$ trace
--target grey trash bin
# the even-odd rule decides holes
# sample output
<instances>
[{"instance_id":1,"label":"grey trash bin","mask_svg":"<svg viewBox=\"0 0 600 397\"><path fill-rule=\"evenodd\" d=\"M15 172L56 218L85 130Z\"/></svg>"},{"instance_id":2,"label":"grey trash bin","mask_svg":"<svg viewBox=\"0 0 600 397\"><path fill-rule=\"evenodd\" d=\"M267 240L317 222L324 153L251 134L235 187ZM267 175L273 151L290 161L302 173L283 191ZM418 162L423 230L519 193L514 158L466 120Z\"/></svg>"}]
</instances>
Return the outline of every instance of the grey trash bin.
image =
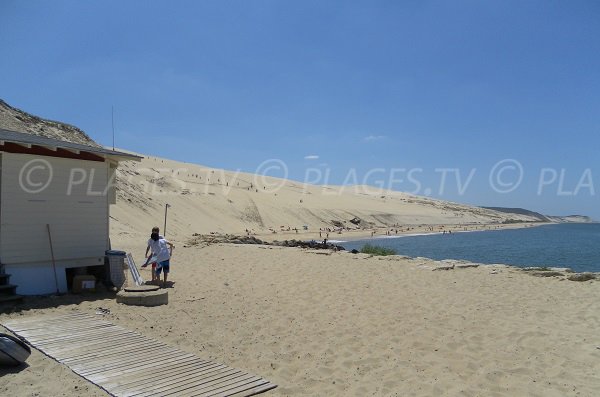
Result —
<instances>
[{"instance_id":1,"label":"grey trash bin","mask_svg":"<svg viewBox=\"0 0 600 397\"><path fill-rule=\"evenodd\" d=\"M108 280L114 286L121 289L125 282L125 260L126 254L124 251L114 250L107 250L105 253L106 257L107 271Z\"/></svg>"}]
</instances>

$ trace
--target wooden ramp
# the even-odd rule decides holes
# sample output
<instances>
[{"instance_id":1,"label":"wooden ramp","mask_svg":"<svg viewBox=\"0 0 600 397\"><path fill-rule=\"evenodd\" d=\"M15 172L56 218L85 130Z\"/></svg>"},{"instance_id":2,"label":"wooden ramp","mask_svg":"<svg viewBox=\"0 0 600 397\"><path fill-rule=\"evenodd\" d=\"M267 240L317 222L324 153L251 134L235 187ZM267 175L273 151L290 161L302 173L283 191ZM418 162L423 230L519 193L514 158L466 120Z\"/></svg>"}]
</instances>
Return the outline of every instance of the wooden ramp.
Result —
<instances>
[{"instance_id":1,"label":"wooden ramp","mask_svg":"<svg viewBox=\"0 0 600 397\"><path fill-rule=\"evenodd\" d=\"M72 371L100 387L113 396L251 396L274 388L277 386L264 379L221 364L201 359L195 356L88 314L75 312L71 314L29 317L5 321L2 325L48 356L69 367Z\"/></svg>"},{"instance_id":2,"label":"wooden ramp","mask_svg":"<svg viewBox=\"0 0 600 397\"><path fill-rule=\"evenodd\" d=\"M132 276L134 283L138 286L144 285L145 284L143 279L139 271L131 254L132 253L127 253L126 255L126 259L128 263L128 267Z\"/></svg>"}]
</instances>

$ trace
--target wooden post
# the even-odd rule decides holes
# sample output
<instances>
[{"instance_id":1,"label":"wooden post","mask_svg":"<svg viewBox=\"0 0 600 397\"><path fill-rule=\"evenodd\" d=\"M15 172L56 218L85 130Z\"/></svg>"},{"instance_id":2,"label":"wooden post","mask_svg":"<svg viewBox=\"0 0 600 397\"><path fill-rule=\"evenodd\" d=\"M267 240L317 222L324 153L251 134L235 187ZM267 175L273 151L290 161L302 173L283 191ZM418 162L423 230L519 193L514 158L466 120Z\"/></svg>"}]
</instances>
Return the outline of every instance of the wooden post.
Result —
<instances>
[{"instance_id":1,"label":"wooden post","mask_svg":"<svg viewBox=\"0 0 600 397\"><path fill-rule=\"evenodd\" d=\"M54 256L52 240L51 235L50 226L51 225L47 224L47 230L49 239L51 254L54 276L56 289L56 293L59 294L59 289L56 271L55 256Z\"/></svg>"},{"instance_id":2,"label":"wooden post","mask_svg":"<svg viewBox=\"0 0 600 397\"><path fill-rule=\"evenodd\" d=\"M168 208L171 206L168 204L169 203L165 204L165 213L164 224L163 233L163 237L166 237L167 219L167 216Z\"/></svg>"}]
</instances>

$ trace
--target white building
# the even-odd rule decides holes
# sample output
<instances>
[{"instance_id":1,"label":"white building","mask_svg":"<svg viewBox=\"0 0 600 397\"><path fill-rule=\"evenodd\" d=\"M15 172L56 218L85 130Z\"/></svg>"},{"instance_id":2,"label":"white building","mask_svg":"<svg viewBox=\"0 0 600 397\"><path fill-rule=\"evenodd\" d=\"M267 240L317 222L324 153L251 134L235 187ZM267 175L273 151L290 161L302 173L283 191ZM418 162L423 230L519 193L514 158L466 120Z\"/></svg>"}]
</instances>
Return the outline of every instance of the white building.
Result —
<instances>
[{"instance_id":1,"label":"white building","mask_svg":"<svg viewBox=\"0 0 600 397\"><path fill-rule=\"evenodd\" d=\"M105 251L110 248L109 233L109 206L116 202L115 171L119 161L142 159L135 155L0 129L0 263L4 272L10 275L10 283L16 285L16 293L25 295L67 292L67 280L74 272L73 268L79 268L77 272L98 270L97 266L104 266Z\"/></svg>"}]
</instances>

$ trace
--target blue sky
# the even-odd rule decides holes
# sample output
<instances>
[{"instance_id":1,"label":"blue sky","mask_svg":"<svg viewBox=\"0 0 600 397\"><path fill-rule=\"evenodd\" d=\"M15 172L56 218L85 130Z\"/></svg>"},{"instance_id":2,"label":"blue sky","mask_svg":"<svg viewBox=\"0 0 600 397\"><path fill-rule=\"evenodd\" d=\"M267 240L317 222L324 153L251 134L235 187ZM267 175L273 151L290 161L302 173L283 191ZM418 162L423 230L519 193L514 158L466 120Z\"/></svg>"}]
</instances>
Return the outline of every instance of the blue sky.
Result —
<instances>
[{"instance_id":1,"label":"blue sky","mask_svg":"<svg viewBox=\"0 0 600 397\"><path fill-rule=\"evenodd\" d=\"M412 169L415 183L395 182L390 187L472 204L524 207L552 214L584 213L600 219L600 160L600 3L593 1L327 1L5 1L0 2L0 99L39 116L75 124L100 143L111 145L111 106L115 106L116 146L130 150L227 169L253 171L266 159L281 159L287 164L290 178L303 180L309 168L321 169L324 183L354 182L351 173L355 169L358 182L378 183ZM514 190L500 194L489 179L495 164L506 159L516 160L523 170L522 182ZM505 187L518 178L517 168L510 168L498 177ZM441 190L442 169L449 169L445 184ZM465 192L454 182L458 174Z\"/></svg>"}]
</instances>

